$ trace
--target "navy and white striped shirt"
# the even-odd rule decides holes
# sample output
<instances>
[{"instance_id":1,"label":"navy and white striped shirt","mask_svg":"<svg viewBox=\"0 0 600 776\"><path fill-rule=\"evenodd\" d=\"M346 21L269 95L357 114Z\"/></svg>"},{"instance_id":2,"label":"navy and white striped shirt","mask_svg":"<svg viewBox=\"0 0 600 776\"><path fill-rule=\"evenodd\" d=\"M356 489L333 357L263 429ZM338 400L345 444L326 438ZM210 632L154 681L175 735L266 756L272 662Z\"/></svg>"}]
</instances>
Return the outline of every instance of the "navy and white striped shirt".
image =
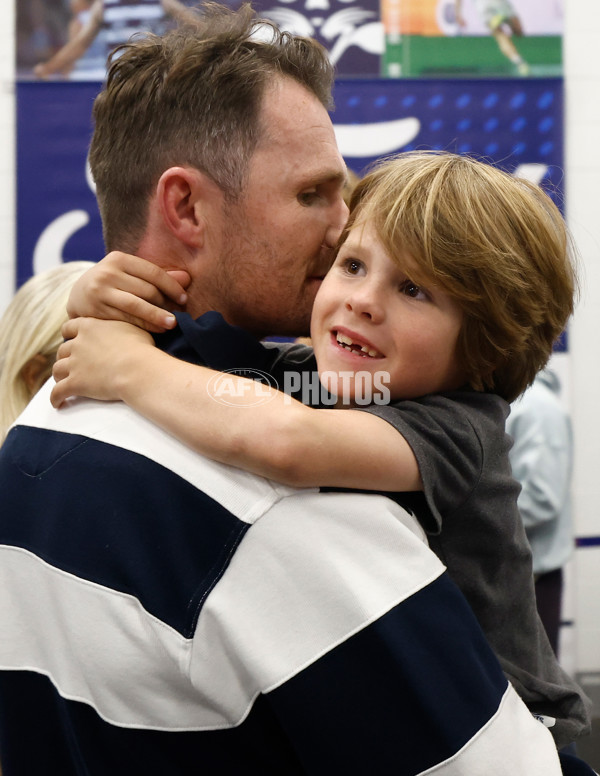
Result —
<instances>
[{"instance_id":1,"label":"navy and white striped shirt","mask_svg":"<svg viewBox=\"0 0 600 776\"><path fill-rule=\"evenodd\" d=\"M48 383L23 413L0 451L0 623L0 754L4 775L23 774L280 774L438 774L442 776L552 776L562 771L551 735L529 712L506 680L463 597L427 545L417 520L386 496L289 488L201 457L122 404L77 400L58 412L50 406Z\"/></svg>"}]
</instances>

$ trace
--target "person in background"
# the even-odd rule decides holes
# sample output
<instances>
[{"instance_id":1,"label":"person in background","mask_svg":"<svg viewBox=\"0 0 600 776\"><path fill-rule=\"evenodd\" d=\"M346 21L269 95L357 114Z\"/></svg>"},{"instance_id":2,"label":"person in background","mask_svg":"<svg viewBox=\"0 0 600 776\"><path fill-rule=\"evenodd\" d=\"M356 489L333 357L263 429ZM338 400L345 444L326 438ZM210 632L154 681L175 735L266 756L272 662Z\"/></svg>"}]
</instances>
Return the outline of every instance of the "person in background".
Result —
<instances>
[{"instance_id":1,"label":"person in background","mask_svg":"<svg viewBox=\"0 0 600 776\"><path fill-rule=\"evenodd\" d=\"M37 78L46 79L56 75L80 79L104 79L106 60L111 51L123 44L135 33L148 30L158 31L171 18L177 23L196 23L199 17L196 13L178 0L71 0L72 17L67 42L49 59L36 65L33 71Z\"/></svg>"},{"instance_id":2,"label":"person in background","mask_svg":"<svg viewBox=\"0 0 600 776\"><path fill-rule=\"evenodd\" d=\"M69 262L35 275L22 285L7 307L0 321L0 446L9 428L44 382L50 377L58 348L62 342L61 327L68 317L66 307L72 286L83 273L94 265L92 261Z\"/></svg>"},{"instance_id":3,"label":"person in background","mask_svg":"<svg viewBox=\"0 0 600 776\"><path fill-rule=\"evenodd\" d=\"M501 52L514 66L518 75L525 76L530 75L530 68L527 62L523 59L514 42L512 37L520 37L524 34L521 22L510 0L473 0L480 16L494 38ZM462 0L455 0L455 6L456 20L460 27L465 27L466 23L462 14Z\"/></svg>"},{"instance_id":4,"label":"person in background","mask_svg":"<svg viewBox=\"0 0 600 776\"><path fill-rule=\"evenodd\" d=\"M573 553L574 545L571 504L571 481L573 461L572 427L569 415L560 399L560 381L555 372L548 368L539 373L534 383L512 405L505 429L515 442L509 454L514 477L521 485L518 504L532 550L535 587L538 610L554 651L558 655L563 583L563 568Z\"/></svg>"}]
</instances>

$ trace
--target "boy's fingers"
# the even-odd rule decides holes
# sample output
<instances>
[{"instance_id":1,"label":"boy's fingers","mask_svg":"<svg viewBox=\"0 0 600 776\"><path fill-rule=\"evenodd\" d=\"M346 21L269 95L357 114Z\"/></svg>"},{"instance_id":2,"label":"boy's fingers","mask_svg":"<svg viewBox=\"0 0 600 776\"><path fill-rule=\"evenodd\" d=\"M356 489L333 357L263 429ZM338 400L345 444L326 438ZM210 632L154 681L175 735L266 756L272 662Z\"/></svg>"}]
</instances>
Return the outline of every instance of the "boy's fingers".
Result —
<instances>
[{"instance_id":1,"label":"boy's fingers","mask_svg":"<svg viewBox=\"0 0 600 776\"><path fill-rule=\"evenodd\" d=\"M61 333L64 340L69 340L74 338L77 334L79 327L79 319L73 318L68 320L62 325L61 329Z\"/></svg>"},{"instance_id":2,"label":"boy's fingers","mask_svg":"<svg viewBox=\"0 0 600 776\"><path fill-rule=\"evenodd\" d=\"M57 381L52 390L50 398L51 403L54 408L60 408L66 399L69 398L69 393L65 386L67 381L55 376L55 380Z\"/></svg>"},{"instance_id":3,"label":"boy's fingers","mask_svg":"<svg viewBox=\"0 0 600 776\"><path fill-rule=\"evenodd\" d=\"M176 271L176 276L172 276L164 270L151 264L151 269L142 277L135 275L122 275L111 284L117 289L131 293L159 306L164 306L168 303L173 304L181 304L185 303L187 296L182 286L178 281L177 277L181 276L184 281L189 277L186 272Z\"/></svg>"},{"instance_id":4,"label":"boy's fingers","mask_svg":"<svg viewBox=\"0 0 600 776\"><path fill-rule=\"evenodd\" d=\"M71 352L72 340L67 340L60 345L57 351L56 358L56 362L69 356Z\"/></svg>"},{"instance_id":5,"label":"boy's fingers","mask_svg":"<svg viewBox=\"0 0 600 776\"><path fill-rule=\"evenodd\" d=\"M97 277L98 287L95 293L96 298L103 300L107 308L115 308L125 313L133 314L132 307L134 300L145 302L163 310L185 303L187 296L183 289L176 280L170 277L166 272L155 278L156 284L149 280L131 275L122 275L117 278L111 279Z\"/></svg>"},{"instance_id":6,"label":"boy's fingers","mask_svg":"<svg viewBox=\"0 0 600 776\"><path fill-rule=\"evenodd\" d=\"M177 304L184 304L186 295L184 290L191 281L189 274L183 270L171 270L167 271L153 263L132 255L113 252L104 259L103 269L109 273L111 278L115 275L112 281L106 285L119 285L119 281L123 281L123 274L129 275L134 280L144 281L153 288L148 288L145 284L141 287L122 287L123 290L127 290L137 294L148 300L160 304L161 302L155 298L154 293L156 289L173 302Z\"/></svg>"},{"instance_id":7,"label":"boy's fingers","mask_svg":"<svg viewBox=\"0 0 600 776\"><path fill-rule=\"evenodd\" d=\"M150 332L159 333L167 329L172 329L177 324L174 315L164 309L131 294L120 292L115 292L112 306L107 307L108 317L116 320L121 319L138 327Z\"/></svg>"},{"instance_id":8,"label":"boy's fingers","mask_svg":"<svg viewBox=\"0 0 600 776\"><path fill-rule=\"evenodd\" d=\"M69 371L68 365L65 358L55 361L53 366L52 373L54 379L57 383L62 380L68 377Z\"/></svg>"},{"instance_id":9,"label":"boy's fingers","mask_svg":"<svg viewBox=\"0 0 600 776\"><path fill-rule=\"evenodd\" d=\"M181 270L167 270L167 275L171 278L175 280L184 290L190 285L191 281L191 277L187 271Z\"/></svg>"}]
</instances>

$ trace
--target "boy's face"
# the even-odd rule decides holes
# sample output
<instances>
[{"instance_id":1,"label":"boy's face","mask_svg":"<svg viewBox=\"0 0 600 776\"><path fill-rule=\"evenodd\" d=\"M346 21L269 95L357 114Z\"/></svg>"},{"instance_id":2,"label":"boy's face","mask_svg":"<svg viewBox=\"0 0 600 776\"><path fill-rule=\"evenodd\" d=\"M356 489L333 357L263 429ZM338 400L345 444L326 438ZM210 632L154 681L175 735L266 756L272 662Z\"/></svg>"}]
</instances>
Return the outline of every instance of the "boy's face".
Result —
<instances>
[{"instance_id":1,"label":"boy's face","mask_svg":"<svg viewBox=\"0 0 600 776\"><path fill-rule=\"evenodd\" d=\"M408 254L398 256L401 267L390 259L375 230L367 225L352 229L343 245L331 270L325 278L317 295L312 316L311 335L320 374L365 371L373 375L377 372L389 372L388 386L392 399L407 399L458 388L467 381L456 354L458 337L463 319L461 308L449 295L435 286L421 287L411 281L410 273L415 264ZM322 377L322 381L334 394L341 395L334 378L330 383Z\"/></svg>"}]
</instances>

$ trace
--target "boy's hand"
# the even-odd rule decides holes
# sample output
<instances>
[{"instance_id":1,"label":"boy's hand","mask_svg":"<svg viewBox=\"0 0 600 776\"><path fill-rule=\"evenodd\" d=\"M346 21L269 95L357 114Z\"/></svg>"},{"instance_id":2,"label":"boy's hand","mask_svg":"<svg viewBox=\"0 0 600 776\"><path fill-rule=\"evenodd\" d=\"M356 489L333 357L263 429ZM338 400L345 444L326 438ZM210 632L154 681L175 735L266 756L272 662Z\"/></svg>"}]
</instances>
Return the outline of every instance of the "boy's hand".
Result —
<instances>
[{"instance_id":1,"label":"boy's hand","mask_svg":"<svg viewBox=\"0 0 600 776\"><path fill-rule=\"evenodd\" d=\"M128 322L152 332L162 332L175 326L175 319L169 310L182 308L187 299L185 288L191 282L188 273L182 270L167 271L150 262L135 256L118 252L112 252L84 274L75 284L68 299L67 310L70 318L91 317Z\"/></svg>"},{"instance_id":2,"label":"boy's hand","mask_svg":"<svg viewBox=\"0 0 600 776\"><path fill-rule=\"evenodd\" d=\"M53 370L53 376L56 382L51 395L51 401L54 407L60 407L66 399L72 396L81 396L108 401L121 399L125 387L130 381L136 383L143 380L143 367L149 348L154 348L154 342L150 334L138 327L119 321L109 321L92 318L78 318L67 321L61 329L66 341L59 348Z\"/></svg>"}]
</instances>

